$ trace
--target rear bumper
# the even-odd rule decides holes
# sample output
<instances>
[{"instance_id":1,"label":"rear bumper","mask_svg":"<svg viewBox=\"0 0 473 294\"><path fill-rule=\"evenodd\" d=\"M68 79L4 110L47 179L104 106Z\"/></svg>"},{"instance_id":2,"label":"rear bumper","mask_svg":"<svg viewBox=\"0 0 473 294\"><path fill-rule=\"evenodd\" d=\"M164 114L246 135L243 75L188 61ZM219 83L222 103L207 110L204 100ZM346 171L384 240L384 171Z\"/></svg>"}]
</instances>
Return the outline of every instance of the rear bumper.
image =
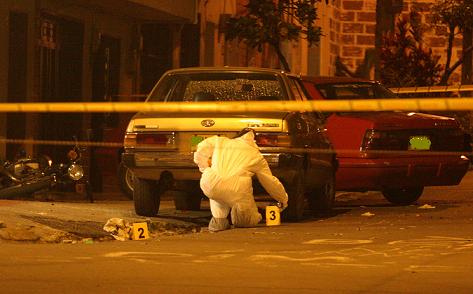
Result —
<instances>
[{"instance_id":1,"label":"rear bumper","mask_svg":"<svg viewBox=\"0 0 473 294\"><path fill-rule=\"evenodd\" d=\"M163 172L170 172L175 180L200 180L201 174L197 166L193 161L193 152L186 153L170 152L126 152L122 154L122 159L126 166L131 169L136 176L140 178L159 180ZM287 178L292 176L292 171L302 166L303 157L292 154L270 153L263 153L264 158L266 159L274 175L279 178Z\"/></svg>"},{"instance_id":2,"label":"rear bumper","mask_svg":"<svg viewBox=\"0 0 473 294\"><path fill-rule=\"evenodd\" d=\"M347 158L339 158L339 168L336 174L336 186L337 190L380 190L383 188L397 188L419 186L429 186L458 185L468 170L470 164L469 159L463 156L451 156L449 157L430 157L375 159Z\"/></svg>"}]
</instances>

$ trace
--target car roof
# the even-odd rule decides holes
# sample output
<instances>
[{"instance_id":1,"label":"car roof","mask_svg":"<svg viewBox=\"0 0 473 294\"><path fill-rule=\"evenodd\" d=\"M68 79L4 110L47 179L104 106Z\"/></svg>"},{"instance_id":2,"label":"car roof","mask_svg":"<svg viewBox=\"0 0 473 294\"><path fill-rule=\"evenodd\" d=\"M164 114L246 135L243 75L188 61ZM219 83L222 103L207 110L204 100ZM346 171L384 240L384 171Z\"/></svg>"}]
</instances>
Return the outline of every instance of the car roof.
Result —
<instances>
[{"instance_id":1,"label":"car roof","mask_svg":"<svg viewBox=\"0 0 473 294\"><path fill-rule=\"evenodd\" d=\"M283 71L285 70L257 67L246 67L226 66L219 67L189 67L169 70L167 73L188 73L195 72L224 71L233 72L237 71L246 72L257 72L273 74L282 74L292 76L297 76L294 74L290 73Z\"/></svg>"},{"instance_id":2,"label":"car roof","mask_svg":"<svg viewBox=\"0 0 473 294\"><path fill-rule=\"evenodd\" d=\"M330 76L301 76L302 80L312 82L316 84L323 84L344 83L363 82L366 83L374 83L375 81L367 79L350 77Z\"/></svg>"}]
</instances>

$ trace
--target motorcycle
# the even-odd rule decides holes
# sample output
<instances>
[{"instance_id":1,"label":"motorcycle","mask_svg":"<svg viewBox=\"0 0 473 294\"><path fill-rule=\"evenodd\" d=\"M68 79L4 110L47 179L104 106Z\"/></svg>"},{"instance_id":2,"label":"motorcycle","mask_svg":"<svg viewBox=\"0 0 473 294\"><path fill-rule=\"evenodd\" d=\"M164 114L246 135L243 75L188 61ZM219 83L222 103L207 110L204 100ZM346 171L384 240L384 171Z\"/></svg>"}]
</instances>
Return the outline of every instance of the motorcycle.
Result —
<instances>
[{"instance_id":1,"label":"motorcycle","mask_svg":"<svg viewBox=\"0 0 473 294\"><path fill-rule=\"evenodd\" d=\"M54 170L55 178L53 188L62 191L68 190L71 185L75 185L75 191L79 193L85 193L86 197L90 202L94 202L91 186L89 182L84 175L84 169L82 163L82 153L86 151L86 147L80 146L78 140L74 135L75 146L68 151L67 156L69 163L67 164L61 164L57 165L55 169L53 168L50 170ZM81 184L80 186L76 184Z\"/></svg>"},{"instance_id":2,"label":"motorcycle","mask_svg":"<svg viewBox=\"0 0 473 294\"><path fill-rule=\"evenodd\" d=\"M43 170L53 163L45 156L44 158L47 165L44 167L44 161L40 159L24 158L19 158L13 162L5 161L0 165L0 198L5 198L7 199L24 195L28 195L48 187L51 181L51 177L43 172Z\"/></svg>"},{"instance_id":3,"label":"motorcycle","mask_svg":"<svg viewBox=\"0 0 473 294\"><path fill-rule=\"evenodd\" d=\"M81 149L76 142L75 146L67 153L68 163L53 164L52 160L47 156L43 155L37 158L32 158L23 156L12 162L6 161L0 164L0 199L9 199L19 197L29 196L36 192L43 190L47 190L67 185L72 182L76 182L80 180L84 177L84 171L80 162L81 158ZM92 201L92 197L88 194L88 198Z\"/></svg>"}]
</instances>

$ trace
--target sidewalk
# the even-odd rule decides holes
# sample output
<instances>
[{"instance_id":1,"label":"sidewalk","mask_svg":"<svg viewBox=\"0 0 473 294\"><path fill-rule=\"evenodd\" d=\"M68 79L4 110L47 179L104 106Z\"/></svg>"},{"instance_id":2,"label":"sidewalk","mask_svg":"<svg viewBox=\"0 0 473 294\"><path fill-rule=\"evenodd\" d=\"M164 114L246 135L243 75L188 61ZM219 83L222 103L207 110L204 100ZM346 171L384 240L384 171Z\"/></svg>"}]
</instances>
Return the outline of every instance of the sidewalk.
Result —
<instances>
[{"instance_id":1,"label":"sidewalk","mask_svg":"<svg viewBox=\"0 0 473 294\"><path fill-rule=\"evenodd\" d=\"M64 202L64 197L59 201L0 200L0 242L8 241L51 242L56 243L60 242L71 243L83 241L101 241L114 240L110 233L104 231L103 227L110 218L118 218L130 223L141 222L147 222L151 237L157 237L163 235L181 234L201 231L201 227L206 226L210 218L210 213L207 200L202 202L202 209L198 211L175 211L173 200L165 199L161 201L160 211L157 217L141 217L135 214L132 200L117 201L103 200L97 200L93 203L88 202L83 199L79 202ZM104 197L106 195L97 195Z\"/></svg>"}]
</instances>

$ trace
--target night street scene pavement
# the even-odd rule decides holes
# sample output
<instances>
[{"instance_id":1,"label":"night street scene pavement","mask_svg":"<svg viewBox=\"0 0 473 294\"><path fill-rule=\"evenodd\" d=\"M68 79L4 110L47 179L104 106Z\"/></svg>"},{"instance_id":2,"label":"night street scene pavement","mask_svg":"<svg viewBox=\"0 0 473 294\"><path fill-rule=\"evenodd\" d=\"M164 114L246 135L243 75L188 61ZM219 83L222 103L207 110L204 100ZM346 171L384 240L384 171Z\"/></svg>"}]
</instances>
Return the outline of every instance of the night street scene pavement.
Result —
<instances>
[{"instance_id":1,"label":"night street scene pavement","mask_svg":"<svg viewBox=\"0 0 473 294\"><path fill-rule=\"evenodd\" d=\"M211 234L207 229L207 223L210 218L208 203L204 200L201 211L176 211L171 199L163 200L159 217L145 218L135 216L131 200L111 201L105 199L90 203L86 201L32 201L0 200L0 207L0 282L5 293L86 292L111 292L116 293L139 292L190 293L265 293L269 291L279 293L443 293L450 291L457 293L470 293L473 288L473 202L473 174L469 171L459 186L427 188L416 204L405 206L392 206L378 193L338 193L333 214L320 217L306 215L303 221L272 226L262 223L255 228L240 228ZM148 222L150 230L150 239L118 241L102 229L109 218L120 218L129 222Z\"/></svg>"},{"instance_id":2,"label":"night street scene pavement","mask_svg":"<svg viewBox=\"0 0 473 294\"><path fill-rule=\"evenodd\" d=\"M0 0L0 293L349 293L473 293L473 0L237 0Z\"/></svg>"}]
</instances>

